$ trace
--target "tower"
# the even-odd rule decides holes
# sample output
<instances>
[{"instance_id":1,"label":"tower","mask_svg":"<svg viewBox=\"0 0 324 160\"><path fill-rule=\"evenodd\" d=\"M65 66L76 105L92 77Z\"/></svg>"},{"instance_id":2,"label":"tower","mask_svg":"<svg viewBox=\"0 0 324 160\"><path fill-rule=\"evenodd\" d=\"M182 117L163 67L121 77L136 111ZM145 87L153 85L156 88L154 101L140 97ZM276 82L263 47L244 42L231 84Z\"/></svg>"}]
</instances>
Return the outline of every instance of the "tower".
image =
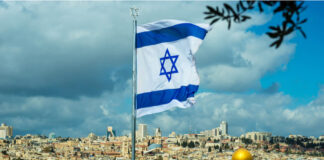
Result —
<instances>
[{"instance_id":1,"label":"tower","mask_svg":"<svg viewBox=\"0 0 324 160\"><path fill-rule=\"evenodd\" d=\"M115 137L116 135L115 129L114 131L112 126L108 126L107 129L107 139L108 141L110 137Z\"/></svg>"},{"instance_id":2,"label":"tower","mask_svg":"<svg viewBox=\"0 0 324 160\"><path fill-rule=\"evenodd\" d=\"M147 125L145 124L139 124L138 129L138 136L139 138L143 138L147 136Z\"/></svg>"},{"instance_id":3,"label":"tower","mask_svg":"<svg viewBox=\"0 0 324 160\"><path fill-rule=\"evenodd\" d=\"M155 133L155 137L161 137L162 136L160 128L156 128Z\"/></svg>"},{"instance_id":4,"label":"tower","mask_svg":"<svg viewBox=\"0 0 324 160\"><path fill-rule=\"evenodd\" d=\"M8 126L4 123L2 123L0 127L0 139L4 139L12 137L13 133L13 127L9 126Z\"/></svg>"},{"instance_id":5,"label":"tower","mask_svg":"<svg viewBox=\"0 0 324 160\"><path fill-rule=\"evenodd\" d=\"M228 133L228 125L226 121L222 121L220 125L220 130L221 128L222 135L227 135Z\"/></svg>"}]
</instances>

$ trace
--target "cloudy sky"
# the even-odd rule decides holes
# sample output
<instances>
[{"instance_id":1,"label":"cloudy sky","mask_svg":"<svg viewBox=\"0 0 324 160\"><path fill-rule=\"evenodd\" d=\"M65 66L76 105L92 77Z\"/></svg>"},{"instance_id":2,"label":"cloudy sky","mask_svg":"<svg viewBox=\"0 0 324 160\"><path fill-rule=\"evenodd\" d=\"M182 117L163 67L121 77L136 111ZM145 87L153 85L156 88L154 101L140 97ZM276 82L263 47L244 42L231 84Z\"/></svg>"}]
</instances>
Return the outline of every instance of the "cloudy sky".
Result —
<instances>
[{"instance_id":1,"label":"cloudy sky","mask_svg":"<svg viewBox=\"0 0 324 160\"><path fill-rule=\"evenodd\" d=\"M216 5L222 2L130 2L107 2L103 1L89 2L41 2L37 1L27 2L0 1L0 122L13 126L15 135L34 134L48 134L52 131L61 136L83 137L92 132L98 135L104 135L106 126L113 126L119 135L128 134L130 130L132 46L132 19L129 12L130 7L135 6L140 8L139 25L161 19L176 19L194 22L205 22L203 13L206 5ZM159 126L165 136L172 131L179 133L197 132L218 127L222 119L229 123L229 134L237 136L249 131L266 131L278 135L300 134L308 136L324 135L324 70L322 40L324 36L322 19L324 2L307 2L308 8L303 15L309 19L303 27L308 37L305 41L299 32L290 35L279 49L269 48L271 41L264 33L268 25L276 19L270 14L249 13L253 18L244 24L234 25L228 32L226 23L217 23L208 35L196 55L197 66L201 81L195 107L187 109L176 109L138 119L138 123L146 123L150 133Z\"/></svg>"}]
</instances>

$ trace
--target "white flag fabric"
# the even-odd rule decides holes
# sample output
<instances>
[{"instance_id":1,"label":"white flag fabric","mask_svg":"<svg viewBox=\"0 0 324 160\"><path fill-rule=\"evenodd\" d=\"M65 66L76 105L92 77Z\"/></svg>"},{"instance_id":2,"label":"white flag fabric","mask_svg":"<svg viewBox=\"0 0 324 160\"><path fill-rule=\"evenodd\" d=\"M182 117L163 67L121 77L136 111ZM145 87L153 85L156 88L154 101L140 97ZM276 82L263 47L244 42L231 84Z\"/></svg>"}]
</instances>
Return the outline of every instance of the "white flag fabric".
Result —
<instances>
[{"instance_id":1,"label":"white flag fabric","mask_svg":"<svg viewBox=\"0 0 324 160\"><path fill-rule=\"evenodd\" d=\"M199 78L196 70L194 54L195 54L210 28L209 24L194 24L177 20L162 20L142 25L137 27L136 41L137 57L137 86L136 101L137 99L136 109L137 117L160 112L176 107L184 108L191 107L194 103L194 95L197 91L199 86Z\"/></svg>"}]
</instances>

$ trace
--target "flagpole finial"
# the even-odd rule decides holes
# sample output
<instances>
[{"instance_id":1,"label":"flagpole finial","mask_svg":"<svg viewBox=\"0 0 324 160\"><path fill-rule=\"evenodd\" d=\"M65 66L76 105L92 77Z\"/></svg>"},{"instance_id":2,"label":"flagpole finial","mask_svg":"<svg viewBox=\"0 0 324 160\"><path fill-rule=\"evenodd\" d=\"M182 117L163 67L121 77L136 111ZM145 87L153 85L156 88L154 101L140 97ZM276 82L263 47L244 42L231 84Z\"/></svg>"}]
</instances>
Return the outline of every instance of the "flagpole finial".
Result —
<instances>
[{"instance_id":1,"label":"flagpole finial","mask_svg":"<svg viewBox=\"0 0 324 160\"><path fill-rule=\"evenodd\" d=\"M135 21L136 19L136 18L139 14L138 15L139 9L140 8L132 7L130 9L131 15L134 19Z\"/></svg>"}]
</instances>

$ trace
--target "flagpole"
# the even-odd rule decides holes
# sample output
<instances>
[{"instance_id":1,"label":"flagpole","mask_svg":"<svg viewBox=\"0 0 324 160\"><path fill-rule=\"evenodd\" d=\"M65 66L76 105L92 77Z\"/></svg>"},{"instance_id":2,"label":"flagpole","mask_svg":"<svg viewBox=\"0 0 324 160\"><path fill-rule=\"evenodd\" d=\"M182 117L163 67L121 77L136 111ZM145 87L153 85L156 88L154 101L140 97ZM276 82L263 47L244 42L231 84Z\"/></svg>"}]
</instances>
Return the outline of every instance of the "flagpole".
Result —
<instances>
[{"instance_id":1,"label":"flagpole","mask_svg":"<svg viewBox=\"0 0 324 160\"><path fill-rule=\"evenodd\" d=\"M136 99L137 81L137 64L136 45L136 41L137 23L137 19L136 19L138 15L138 8L132 7L131 9L130 7L132 18L133 16L133 66L132 73L133 91L132 98L133 98L132 117L132 160L135 160L136 158L136 153L135 149L136 137Z\"/></svg>"}]
</instances>

